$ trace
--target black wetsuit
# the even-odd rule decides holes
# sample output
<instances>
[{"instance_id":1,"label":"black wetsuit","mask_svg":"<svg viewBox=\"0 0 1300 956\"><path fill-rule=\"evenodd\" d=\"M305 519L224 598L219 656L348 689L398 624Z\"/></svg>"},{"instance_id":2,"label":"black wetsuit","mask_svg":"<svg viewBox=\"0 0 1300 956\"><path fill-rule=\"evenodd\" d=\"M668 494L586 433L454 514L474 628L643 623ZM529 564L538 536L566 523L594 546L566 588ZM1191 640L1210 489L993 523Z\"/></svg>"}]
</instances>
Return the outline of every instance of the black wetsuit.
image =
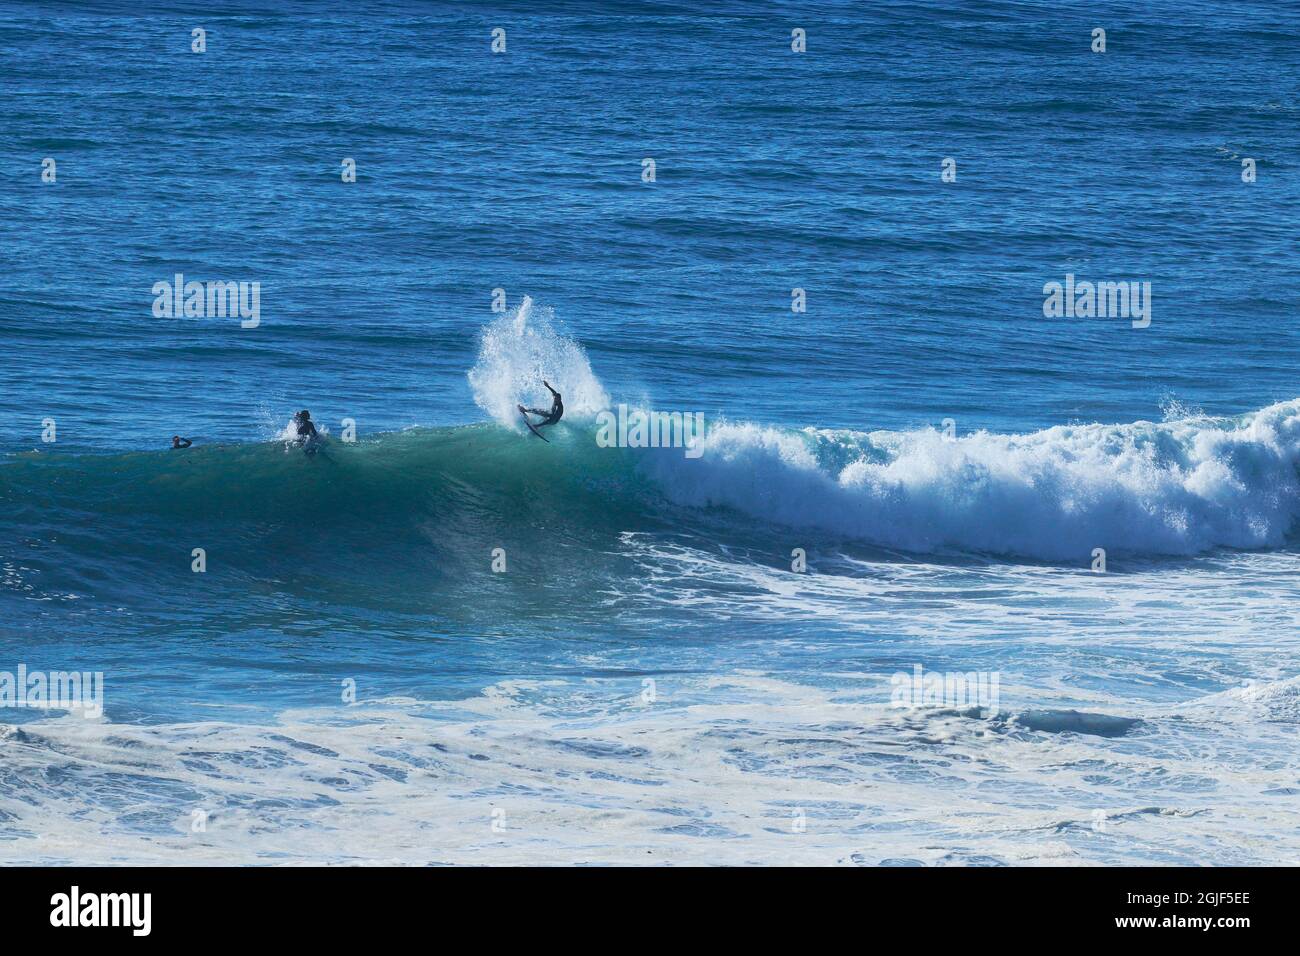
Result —
<instances>
[{"instance_id":1,"label":"black wetsuit","mask_svg":"<svg viewBox=\"0 0 1300 956\"><path fill-rule=\"evenodd\" d=\"M548 411L531 408L526 410L527 412L542 416L543 420L537 423L535 427L541 427L554 424L560 420L564 411L561 395L553 389L547 386L553 396L553 403L552 408Z\"/></svg>"}]
</instances>

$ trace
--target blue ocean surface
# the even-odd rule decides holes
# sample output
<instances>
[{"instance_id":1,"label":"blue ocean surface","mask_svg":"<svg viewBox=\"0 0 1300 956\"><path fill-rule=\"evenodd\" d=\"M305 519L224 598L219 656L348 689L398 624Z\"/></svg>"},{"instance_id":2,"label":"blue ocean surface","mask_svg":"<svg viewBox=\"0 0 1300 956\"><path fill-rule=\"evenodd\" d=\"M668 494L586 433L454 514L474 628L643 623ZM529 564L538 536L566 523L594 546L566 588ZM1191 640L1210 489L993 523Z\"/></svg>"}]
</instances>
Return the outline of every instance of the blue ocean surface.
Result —
<instances>
[{"instance_id":1,"label":"blue ocean surface","mask_svg":"<svg viewBox=\"0 0 1300 956\"><path fill-rule=\"evenodd\" d=\"M543 15L528 3L196 4L0 3L0 855L4 863L335 863L1282 864L1300 855L1300 386L1299 382L1300 19L1277 3L844 2L805 4L562 3ZM19 705L18 672L103 674L102 710ZM699 439L646 448L623 424L653 410L704 424ZM244 311L186 310L186 283L244 283ZM1097 316L1074 306L1081 283L1121 283L1134 314ZM565 416L536 439L517 406L549 408L545 379L564 396ZM304 408L326 436L317 454L303 454L291 421ZM1048 314L1051 283L1072 290L1068 314Z\"/></svg>"}]
</instances>

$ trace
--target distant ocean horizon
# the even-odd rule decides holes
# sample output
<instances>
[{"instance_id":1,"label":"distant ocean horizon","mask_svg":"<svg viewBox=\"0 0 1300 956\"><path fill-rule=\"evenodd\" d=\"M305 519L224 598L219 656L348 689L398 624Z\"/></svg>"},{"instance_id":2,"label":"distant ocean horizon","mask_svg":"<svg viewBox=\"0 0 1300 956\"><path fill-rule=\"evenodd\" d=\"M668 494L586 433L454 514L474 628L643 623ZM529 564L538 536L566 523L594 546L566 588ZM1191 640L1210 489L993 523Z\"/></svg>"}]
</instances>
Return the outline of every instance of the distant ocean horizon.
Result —
<instances>
[{"instance_id":1,"label":"distant ocean horizon","mask_svg":"<svg viewBox=\"0 0 1300 956\"><path fill-rule=\"evenodd\" d=\"M983 865L1285 865L1299 853L1300 333L1296 325L1300 24L1276 4L1097 4L1084 11L1030 3L740 5L567 4L544 16L517 4L369 4L365 13L291 3L123 8L98 3L0 4L0 238L7 253L0 290L0 864L481 863ZM519 408L550 408L547 382L563 396L563 419L530 433ZM294 416L305 408L322 437L304 454Z\"/></svg>"}]
</instances>

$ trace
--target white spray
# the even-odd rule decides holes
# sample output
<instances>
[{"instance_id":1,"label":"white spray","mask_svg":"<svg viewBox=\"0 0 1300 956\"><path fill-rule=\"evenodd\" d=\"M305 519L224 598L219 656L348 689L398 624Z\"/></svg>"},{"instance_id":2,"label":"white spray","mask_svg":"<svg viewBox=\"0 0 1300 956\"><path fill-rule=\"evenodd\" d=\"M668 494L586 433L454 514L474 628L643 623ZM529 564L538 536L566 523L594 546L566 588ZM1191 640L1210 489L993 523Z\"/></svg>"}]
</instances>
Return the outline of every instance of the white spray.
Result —
<instances>
[{"instance_id":1,"label":"white spray","mask_svg":"<svg viewBox=\"0 0 1300 956\"><path fill-rule=\"evenodd\" d=\"M499 317L483 330L477 361L468 376L476 404L498 422L511 428L522 427L517 405L546 408L552 400L541 381L548 380L563 396L566 419L590 418L609 405L609 398L593 372L583 347L553 330L551 309L536 307L527 295L516 309Z\"/></svg>"}]
</instances>

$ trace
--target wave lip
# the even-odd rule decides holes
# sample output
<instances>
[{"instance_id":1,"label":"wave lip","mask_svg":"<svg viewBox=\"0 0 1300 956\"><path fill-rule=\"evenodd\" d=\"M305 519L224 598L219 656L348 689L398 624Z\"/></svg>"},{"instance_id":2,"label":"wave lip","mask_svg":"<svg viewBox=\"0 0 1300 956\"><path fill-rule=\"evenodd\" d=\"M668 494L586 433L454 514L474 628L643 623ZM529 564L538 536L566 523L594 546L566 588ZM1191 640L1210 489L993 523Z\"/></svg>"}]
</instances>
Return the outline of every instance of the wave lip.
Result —
<instances>
[{"instance_id":1,"label":"wave lip","mask_svg":"<svg viewBox=\"0 0 1300 956\"><path fill-rule=\"evenodd\" d=\"M681 462L669 456L646 456L645 466L674 503L701 507L724 506L785 526L826 531L918 553L955 549L1055 560L1090 560L1094 549L1145 554L1190 555L1221 547L1252 549L1283 547L1300 516L1300 398L1235 419L1189 418L1175 421L1059 426L1023 435L974 434L952 439L933 429L905 432L792 431L746 424L721 424L707 433L700 461Z\"/></svg>"}]
</instances>

